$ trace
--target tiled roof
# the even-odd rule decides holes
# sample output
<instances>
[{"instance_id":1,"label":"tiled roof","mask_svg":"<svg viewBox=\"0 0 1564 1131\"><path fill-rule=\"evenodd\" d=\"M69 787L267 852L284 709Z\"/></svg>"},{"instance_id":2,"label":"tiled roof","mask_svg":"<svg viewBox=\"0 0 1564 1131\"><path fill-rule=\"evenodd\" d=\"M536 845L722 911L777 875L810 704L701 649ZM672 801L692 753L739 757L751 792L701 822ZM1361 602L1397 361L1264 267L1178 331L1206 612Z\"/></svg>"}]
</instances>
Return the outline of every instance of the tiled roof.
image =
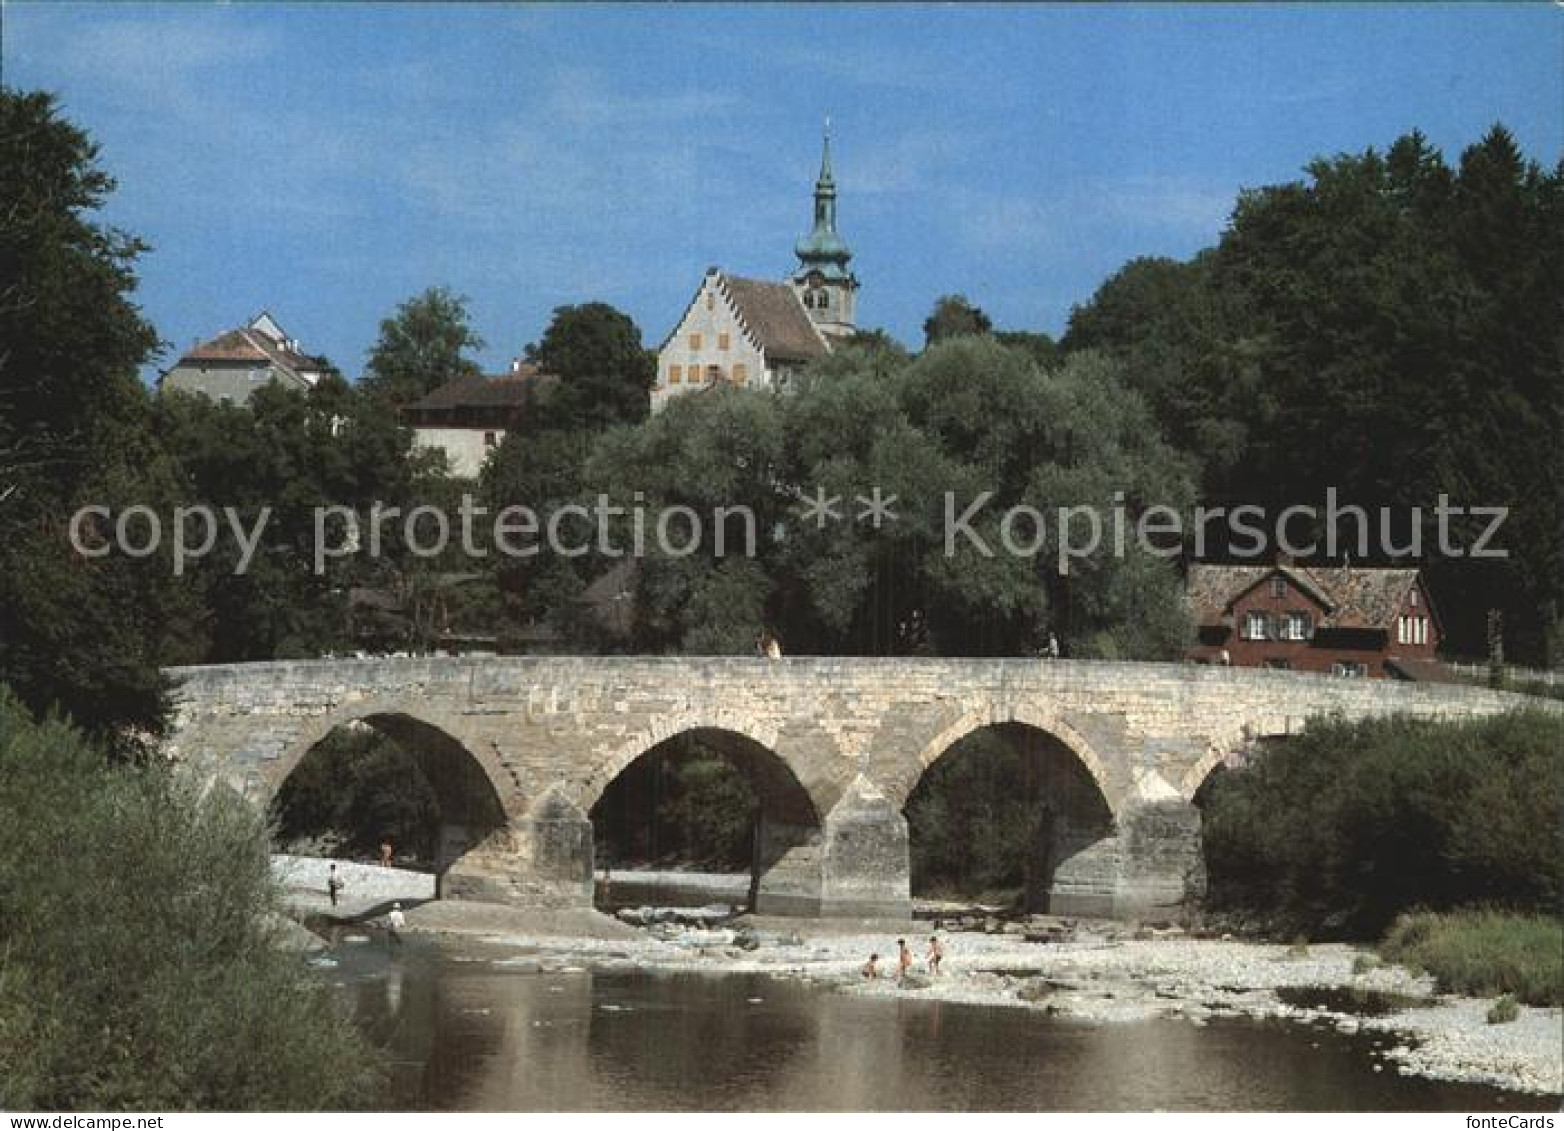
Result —
<instances>
[{"instance_id":1,"label":"tiled roof","mask_svg":"<svg viewBox=\"0 0 1564 1131\"><path fill-rule=\"evenodd\" d=\"M1186 590L1197 624L1221 624L1236 599L1278 571L1318 601L1327 610L1325 624L1346 628L1389 628L1420 573L1416 568L1307 567L1290 564L1252 566L1197 564L1190 567Z\"/></svg>"},{"instance_id":2,"label":"tiled roof","mask_svg":"<svg viewBox=\"0 0 1564 1131\"><path fill-rule=\"evenodd\" d=\"M1392 656L1385 659L1385 666L1392 674L1411 681L1450 684L1458 684L1466 682L1446 664L1438 661L1409 657Z\"/></svg>"},{"instance_id":3,"label":"tiled roof","mask_svg":"<svg viewBox=\"0 0 1564 1131\"><path fill-rule=\"evenodd\" d=\"M1229 566L1202 564L1190 565L1186 583L1186 594L1196 622L1200 624L1215 624L1221 622L1233 600L1271 572L1271 566Z\"/></svg>"},{"instance_id":4,"label":"tiled roof","mask_svg":"<svg viewBox=\"0 0 1564 1131\"><path fill-rule=\"evenodd\" d=\"M1419 572L1416 568L1392 568L1370 569L1351 567L1316 567L1309 570L1332 594L1339 606L1334 621L1344 627L1389 627L1405 601L1407 593L1416 582Z\"/></svg>"},{"instance_id":5,"label":"tiled roof","mask_svg":"<svg viewBox=\"0 0 1564 1131\"><path fill-rule=\"evenodd\" d=\"M247 329L237 329L226 332L211 340L196 346L182 356L177 364L222 362L265 363L274 365L296 375L320 372L324 366L320 359L297 353L272 341L264 334Z\"/></svg>"},{"instance_id":6,"label":"tiled roof","mask_svg":"<svg viewBox=\"0 0 1564 1131\"><path fill-rule=\"evenodd\" d=\"M785 283L774 283L724 275L722 283L746 329L755 337L770 361L805 362L828 355L829 348L815 327L791 286Z\"/></svg>"},{"instance_id":7,"label":"tiled roof","mask_svg":"<svg viewBox=\"0 0 1564 1131\"><path fill-rule=\"evenodd\" d=\"M181 362L202 361L244 361L261 362L270 360L270 355L260 347L255 338L244 330L233 330L222 334L218 337L194 347L181 358Z\"/></svg>"},{"instance_id":8,"label":"tiled roof","mask_svg":"<svg viewBox=\"0 0 1564 1131\"><path fill-rule=\"evenodd\" d=\"M515 371L499 376L476 375L457 379L437 388L419 400L405 406L407 412L443 411L465 408L523 408L540 388L556 379L552 375L540 373L534 366L521 366Z\"/></svg>"}]
</instances>

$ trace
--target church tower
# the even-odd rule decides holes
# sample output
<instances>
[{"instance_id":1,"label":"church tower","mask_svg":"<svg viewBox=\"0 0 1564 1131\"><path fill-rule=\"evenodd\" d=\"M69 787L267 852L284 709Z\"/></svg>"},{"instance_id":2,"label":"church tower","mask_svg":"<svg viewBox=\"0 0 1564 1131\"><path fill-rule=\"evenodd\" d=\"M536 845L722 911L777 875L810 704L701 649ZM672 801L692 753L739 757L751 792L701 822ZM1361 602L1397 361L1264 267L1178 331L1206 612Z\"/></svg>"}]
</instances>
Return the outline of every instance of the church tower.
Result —
<instances>
[{"instance_id":1,"label":"church tower","mask_svg":"<svg viewBox=\"0 0 1564 1131\"><path fill-rule=\"evenodd\" d=\"M800 264L789 280L810 318L821 333L836 338L845 338L856 332L856 295L859 283L848 267L852 252L836 231L836 189L831 164L829 122L827 118L824 134L822 163L814 191L814 224L812 232L797 243L794 249Z\"/></svg>"}]
</instances>

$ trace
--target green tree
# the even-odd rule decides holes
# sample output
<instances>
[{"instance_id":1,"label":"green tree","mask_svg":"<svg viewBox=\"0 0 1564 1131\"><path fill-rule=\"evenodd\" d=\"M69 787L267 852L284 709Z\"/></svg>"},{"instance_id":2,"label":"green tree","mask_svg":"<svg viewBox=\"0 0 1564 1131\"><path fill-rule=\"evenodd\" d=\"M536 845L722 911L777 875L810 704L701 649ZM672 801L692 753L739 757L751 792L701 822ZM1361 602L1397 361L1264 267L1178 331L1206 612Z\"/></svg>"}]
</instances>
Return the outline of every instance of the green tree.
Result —
<instances>
[{"instance_id":1,"label":"green tree","mask_svg":"<svg viewBox=\"0 0 1564 1131\"><path fill-rule=\"evenodd\" d=\"M466 351L484 348L485 342L471 327L466 297L439 285L399 304L394 316L381 321L379 338L370 351L362 386L380 399L394 405L405 405L456 379L480 375L480 367L466 355Z\"/></svg>"},{"instance_id":2,"label":"green tree","mask_svg":"<svg viewBox=\"0 0 1564 1131\"><path fill-rule=\"evenodd\" d=\"M924 323L925 345L932 346L943 340L964 335L988 334L992 329L991 320L981 309L973 305L963 294L944 295L937 300L931 313Z\"/></svg>"},{"instance_id":3,"label":"green tree","mask_svg":"<svg viewBox=\"0 0 1564 1131\"><path fill-rule=\"evenodd\" d=\"M884 347L847 347L801 377L788 397L725 387L675 401L640 427L612 429L595 442L576 499L587 505L601 493L622 507L637 499L653 517L669 506L688 507L705 525L697 553L660 552L648 530L646 556L637 563L637 648L748 653L761 629L775 629L790 652L879 654L930 650L947 654L1024 654L1041 648L1052 626L1076 653L1157 659L1178 654L1188 633L1176 572L1168 562L1141 555L1117 558L1108 546L1063 581L1056 572L1057 532L1050 530L1035 555L1007 553L998 533L1004 510L1023 502L1049 513L1064 505L1095 506L1107 515L1118 491L1135 512L1153 502L1183 508L1192 498L1188 463L1161 442L1145 404L1122 384L1114 362L1084 353L1056 372L1042 372L1027 353L985 337L961 337L936 346L914 361ZM947 494L965 506L987 493L990 500L974 524L986 548L958 536L946 553ZM862 510L877 488L895 515L876 526ZM834 499L838 521L811 520L807 499ZM729 508L727 554L714 552L718 509ZM628 514L615 534L618 546L631 546ZM738 544L752 536L753 554Z\"/></svg>"},{"instance_id":4,"label":"green tree","mask_svg":"<svg viewBox=\"0 0 1564 1131\"><path fill-rule=\"evenodd\" d=\"M1322 506L1327 488L1337 488L1339 503L1390 508L1409 518L1412 505L1431 509L1441 492L1458 504L1510 509L1500 539L1507 561L1445 557L1425 540L1424 558L1445 623L1447 648L1481 655L1486 611L1503 609L1511 653L1533 663L1549 661L1564 610L1564 479L1558 463L1564 429L1564 388L1557 380L1564 333L1557 296L1564 291L1564 165L1547 172L1525 158L1506 129L1495 127L1451 168L1418 132L1399 138L1384 153L1375 149L1311 161L1303 180L1245 191L1218 246L1185 263L1141 259L1128 264L1072 315L1064 347L1105 351L1123 364L1127 381L1146 397L1170 441L1201 462L1203 490L1210 501ZM1469 548L1486 520L1457 522L1454 538Z\"/></svg>"},{"instance_id":5,"label":"green tree","mask_svg":"<svg viewBox=\"0 0 1564 1131\"><path fill-rule=\"evenodd\" d=\"M0 899L0 1105L9 1110L293 1110L374 1106L382 1084L373 1056L323 983L313 980L297 954L285 951L279 897L270 875L268 834L262 815L226 789L206 790L194 777L163 767L109 767L102 750L64 722L36 722L0 687Z\"/></svg>"},{"instance_id":6,"label":"green tree","mask_svg":"<svg viewBox=\"0 0 1564 1131\"><path fill-rule=\"evenodd\" d=\"M598 430L616 424L644 421L649 411L649 394L657 372L655 355L643 347L640 330L627 315L602 302L559 307L540 342L527 346L527 359L559 380L547 388L530 424L522 426L525 433L534 434L540 430Z\"/></svg>"},{"instance_id":7,"label":"green tree","mask_svg":"<svg viewBox=\"0 0 1564 1131\"><path fill-rule=\"evenodd\" d=\"M400 521L384 525L380 558L371 558L368 531L364 529L357 553L325 558L325 572L316 571L316 517L327 508L348 507L366 522L373 503L407 508L413 500L420 465L411 452L411 432L399 425L391 406L337 378L327 378L306 393L271 385L257 389L247 407L226 406L192 394L166 394L158 399L154 424L166 450L177 452L181 495L190 502L234 508L252 530L265 513L264 535L251 559L243 564L236 540L225 537L194 568L194 587L205 595L207 647L202 658L217 662L314 656L347 644L345 593L352 584L386 586L413 563L402 544ZM348 546L346 532L333 521L325 527L328 546Z\"/></svg>"},{"instance_id":8,"label":"green tree","mask_svg":"<svg viewBox=\"0 0 1564 1131\"><path fill-rule=\"evenodd\" d=\"M84 132L60 117L52 95L0 88L0 255L0 529L0 674L34 710L57 705L96 733L128 737L127 727L156 730L166 707L160 664L185 659L196 616L195 601L171 573L168 556L83 558L68 541L69 519L81 505L147 505L164 511L175 496L171 467L148 429L149 398L136 373L156 347L156 334L134 306L135 262L146 245L93 219L115 185L97 163L97 148ZM95 519L83 530L93 541L105 532Z\"/></svg>"},{"instance_id":9,"label":"green tree","mask_svg":"<svg viewBox=\"0 0 1564 1131\"><path fill-rule=\"evenodd\" d=\"M1564 858L1555 831L1564 815L1558 720L1538 711L1458 722L1393 718L1352 723L1313 719L1303 734L1255 754L1242 768L1219 772L1200 795L1212 899L1218 905L1260 912L1294 928L1376 937L1400 911L1421 907L1436 911L1474 903L1553 914L1564 889Z\"/></svg>"}]
</instances>

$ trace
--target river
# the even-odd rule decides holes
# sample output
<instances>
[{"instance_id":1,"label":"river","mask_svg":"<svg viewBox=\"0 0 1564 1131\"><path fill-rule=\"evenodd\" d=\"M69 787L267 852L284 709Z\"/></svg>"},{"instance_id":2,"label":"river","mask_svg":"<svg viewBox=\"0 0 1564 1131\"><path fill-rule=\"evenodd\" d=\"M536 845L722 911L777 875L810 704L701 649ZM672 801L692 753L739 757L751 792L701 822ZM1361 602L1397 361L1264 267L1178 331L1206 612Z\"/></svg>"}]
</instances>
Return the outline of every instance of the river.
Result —
<instances>
[{"instance_id":1,"label":"river","mask_svg":"<svg viewBox=\"0 0 1564 1131\"><path fill-rule=\"evenodd\" d=\"M470 1111L617 1110L1549 1110L1549 1099L1406 1077L1374 1061L1369 1037L1274 1021L1222 1020L1199 1026L1175 1020L1099 1024L1048 1017L1034 1011L916 999L865 999L770 975L596 971L557 964L552 969L490 949L416 935L393 953L377 942L341 946L325 974L345 997L364 1031L385 1050L391 1069L391 1093L379 1107Z\"/></svg>"}]
</instances>

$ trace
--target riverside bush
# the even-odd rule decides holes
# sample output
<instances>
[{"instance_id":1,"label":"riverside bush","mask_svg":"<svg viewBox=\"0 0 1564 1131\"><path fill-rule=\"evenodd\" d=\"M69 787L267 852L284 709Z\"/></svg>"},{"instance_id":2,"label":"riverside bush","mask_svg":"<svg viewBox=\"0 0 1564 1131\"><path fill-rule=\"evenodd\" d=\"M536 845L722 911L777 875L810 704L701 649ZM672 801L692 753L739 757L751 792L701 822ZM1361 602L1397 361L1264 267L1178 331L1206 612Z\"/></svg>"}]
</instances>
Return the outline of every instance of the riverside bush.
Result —
<instances>
[{"instance_id":1,"label":"riverside bush","mask_svg":"<svg viewBox=\"0 0 1564 1131\"><path fill-rule=\"evenodd\" d=\"M1561 851L1561 720L1534 709L1479 720L1445 721L1396 717L1362 721L1312 720L1304 733L1267 749L1241 768L1218 773L1201 795L1211 905L1258 913L1290 931L1377 938L1400 912L1414 908L1437 910L1480 904L1524 910L1556 908L1564 891L1564 855Z\"/></svg>"},{"instance_id":2,"label":"riverside bush","mask_svg":"<svg viewBox=\"0 0 1564 1131\"><path fill-rule=\"evenodd\" d=\"M1564 1005L1564 924L1551 914L1517 914L1485 909L1470 909L1449 913L1416 912L1398 918L1380 945L1381 952L1387 959L1428 972L1443 991L1483 997L1506 995L1532 1006Z\"/></svg>"},{"instance_id":3,"label":"riverside bush","mask_svg":"<svg viewBox=\"0 0 1564 1131\"><path fill-rule=\"evenodd\" d=\"M279 948L276 928L277 893L269 874L267 829L260 815L225 789L203 792L189 775L163 766L110 766L101 750L70 725L53 719L37 723L0 687L0 981L0 1107L15 1110L293 1110L373 1105L380 1080L370 1050L322 985L313 982L297 956Z\"/></svg>"}]
</instances>

